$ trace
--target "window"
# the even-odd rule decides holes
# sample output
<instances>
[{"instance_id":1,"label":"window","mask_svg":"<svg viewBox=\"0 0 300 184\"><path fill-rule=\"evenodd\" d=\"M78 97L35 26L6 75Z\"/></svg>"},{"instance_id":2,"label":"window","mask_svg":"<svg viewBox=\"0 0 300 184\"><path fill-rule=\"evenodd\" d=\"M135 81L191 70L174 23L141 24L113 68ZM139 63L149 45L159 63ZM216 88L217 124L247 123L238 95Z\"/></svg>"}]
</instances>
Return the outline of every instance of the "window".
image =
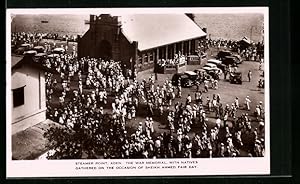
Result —
<instances>
[{"instance_id":1,"label":"window","mask_svg":"<svg viewBox=\"0 0 300 184\"><path fill-rule=\"evenodd\" d=\"M150 60L149 58L149 63L153 63L154 59L152 52L151 54L150 52L149 56Z\"/></svg>"},{"instance_id":2,"label":"window","mask_svg":"<svg viewBox=\"0 0 300 184\"><path fill-rule=\"evenodd\" d=\"M146 55L141 56L144 57L144 64L148 64L148 56Z\"/></svg>"},{"instance_id":3,"label":"window","mask_svg":"<svg viewBox=\"0 0 300 184\"><path fill-rule=\"evenodd\" d=\"M17 107L23 105L24 103L24 87L19 88L15 89L13 91L13 107Z\"/></svg>"},{"instance_id":4,"label":"window","mask_svg":"<svg viewBox=\"0 0 300 184\"><path fill-rule=\"evenodd\" d=\"M142 64L142 59L139 55L137 61L138 64Z\"/></svg>"}]
</instances>

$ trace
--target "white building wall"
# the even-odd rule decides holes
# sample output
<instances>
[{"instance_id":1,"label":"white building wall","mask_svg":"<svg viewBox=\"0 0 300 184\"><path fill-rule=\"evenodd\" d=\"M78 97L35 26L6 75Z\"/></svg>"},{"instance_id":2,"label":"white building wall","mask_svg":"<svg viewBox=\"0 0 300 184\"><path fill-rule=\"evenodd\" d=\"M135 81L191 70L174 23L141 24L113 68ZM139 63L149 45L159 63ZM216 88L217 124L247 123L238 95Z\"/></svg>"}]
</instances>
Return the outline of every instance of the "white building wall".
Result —
<instances>
[{"instance_id":1,"label":"white building wall","mask_svg":"<svg viewBox=\"0 0 300 184\"><path fill-rule=\"evenodd\" d=\"M40 94L40 98L38 98L42 101L40 101L41 109L46 109L46 93L45 78L45 73L44 71L40 71L40 89L41 93Z\"/></svg>"},{"instance_id":2,"label":"white building wall","mask_svg":"<svg viewBox=\"0 0 300 184\"><path fill-rule=\"evenodd\" d=\"M12 72L12 90L20 87L24 86L24 104L20 106L14 108L12 104L12 132L15 133L25 129L43 121L46 119L46 111L45 78L44 72L34 68L26 66L22 66L24 67L19 68ZM13 105L13 100L12 91L11 92L11 99Z\"/></svg>"}]
</instances>

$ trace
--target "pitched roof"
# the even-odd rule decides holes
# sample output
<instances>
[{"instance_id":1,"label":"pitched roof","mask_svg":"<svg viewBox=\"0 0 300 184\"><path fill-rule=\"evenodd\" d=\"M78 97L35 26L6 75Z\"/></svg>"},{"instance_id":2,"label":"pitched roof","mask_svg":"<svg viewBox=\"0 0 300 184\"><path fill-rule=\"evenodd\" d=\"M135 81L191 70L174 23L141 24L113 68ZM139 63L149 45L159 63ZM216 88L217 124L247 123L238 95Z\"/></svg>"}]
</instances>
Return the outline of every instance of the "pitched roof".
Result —
<instances>
[{"instance_id":1,"label":"pitched roof","mask_svg":"<svg viewBox=\"0 0 300 184\"><path fill-rule=\"evenodd\" d=\"M122 28L122 32L129 41L138 41L138 49L141 51L157 47L174 43L182 41L189 40L206 36L206 33L194 22L188 17L184 14L134 14L128 15L121 16Z\"/></svg>"}]
</instances>

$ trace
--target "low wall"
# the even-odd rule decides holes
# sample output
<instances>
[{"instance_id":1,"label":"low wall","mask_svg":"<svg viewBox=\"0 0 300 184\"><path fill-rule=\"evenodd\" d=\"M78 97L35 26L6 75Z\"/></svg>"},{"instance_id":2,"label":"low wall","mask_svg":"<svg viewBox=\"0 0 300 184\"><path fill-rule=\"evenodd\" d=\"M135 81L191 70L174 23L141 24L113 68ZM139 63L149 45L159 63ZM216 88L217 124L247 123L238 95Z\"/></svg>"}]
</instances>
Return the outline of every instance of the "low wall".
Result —
<instances>
[{"instance_id":1,"label":"low wall","mask_svg":"<svg viewBox=\"0 0 300 184\"><path fill-rule=\"evenodd\" d=\"M18 132L22 131L39 123L46 120L46 109L44 109L39 111L38 111L35 113L22 118L22 119L17 121L12 124L12 135Z\"/></svg>"},{"instance_id":2,"label":"low wall","mask_svg":"<svg viewBox=\"0 0 300 184\"><path fill-rule=\"evenodd\" d=\"M156 66L155 70L157 73L166 74L173 74L178 72L185 71L186 69L186 63L181 63L183 64L179 64L179 66L168 65L161 67L160 66Z\"/></svg>"}]
</instances>

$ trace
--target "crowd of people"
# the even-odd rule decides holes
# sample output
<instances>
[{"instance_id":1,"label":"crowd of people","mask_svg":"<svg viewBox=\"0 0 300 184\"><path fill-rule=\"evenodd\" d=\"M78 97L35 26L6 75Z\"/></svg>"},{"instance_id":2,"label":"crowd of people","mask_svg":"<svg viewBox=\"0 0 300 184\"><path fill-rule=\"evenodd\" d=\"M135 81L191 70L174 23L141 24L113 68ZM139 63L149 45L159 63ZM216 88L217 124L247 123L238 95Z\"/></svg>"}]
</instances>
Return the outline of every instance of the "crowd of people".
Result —
<instances>
[{"instance_id":1,"label":"crowd of people","mask_svg":"<svg viewBox=\"0 0 300 184\"><path fill-rule=\"evenodd\" d=\"M12 32L11 35L11 44L14 45L18 46L25 43L32 44L33 44L35 47L37 43L43 39L64 40L62 41L77 41L77 36L73 35L60 35L52 33L47 33L29 32Z\"/></svg>"},{"instance_id":2,"label":"crowd of people","mask_svg":"<svg viewBox=\"0 0 300 184\"><path fill-rule=\"evenodd\" d=\"M11 35L11 45L14 46L18 47L19 46L26 43L28 44L32 44L32 47L37 45L40 40L41 42L42 38L42 34L38 33L31 33L19 32L15 32L17 33L12 32Z\"/></svg>"},{"instance_id":3,"label":"crowd of people","mask_svg":"<svg viewBox=\"0 0 300 184\"><path fill-rule=\"evenodd\" d=\"M250 109L251 98L245 97L244 106L240 104L238 98L233 99L232 104L223 104L221 95L216 94L211 97L207 96L206 101L202 94L210 89L208 84L204 84L204 91L199 84L194 96L189 94L184 104L176 101L182 98L180 80L178 86L173 86L171 81L166 79L163 85L156 84L153 76L138 82L134 71L132 79L125 75L120 62L112 60L108 61L89 57L78 59L67 54L62 54L57 57L47 59L46 66L55 69L59 75L48 73L46 78L47 100L47 117L61 124L66 129L76 133L80 133L80 138L57 145L55 152L64 151L66 158L72 157L74 150L86 150L90 158L101 155L105 158L175 158L220 157L236 157L241 156L240 150L245 150L249 156L264 156L264 112L262 103L257 104L256 109ZM165 132L161 133L155 128L156 124L154 119L161 116L160 121L166 122ZM138 123L137 127L129 125L136 121L138 116L146 118ZM208 115L216 119L215 125L210 127ZM258 129L253 129L253 123L259 123ZM241 109L245 109L249 113L237 113ZM252 112L256 119L249 119ZM58 98L59 103L55 105L55 98Z\"/></svg>"},{"instance_id":4,"label":"crowd of people","mask_svg":"<svg viewBox=\"0 0 300 184\"><path fill-rule=\"evenodd\" d=\"M215 48L229 50L236 52L248 61L262 61L263 63L264 51L264 46L262 42L252 43L246 44L246 46L240 43L241 42L237 40L217 39L205 39L200 41L199 45L199 49L205 52L207 50L210 48Z\"/></svg>"},{"instance_id":5,"label":"crowd of people","mask_svg":"<svg viewBox=\"0 0 300 184\"><path fill-rule=\"evenodd\" d=\"M241 104L238 96L232 100L232 104L222 103L222 98L218 93L211 96L203 96L210 89L218 90L218 80L203 74L199 75L196 92L187 96L185 102L177 102L182 99L181 80L178 86L173 86L171 80L166 79L162 86L156 84L153 76L140 82L137 81L137 73L129 70L129 74L125 73L120 61L107 60L92 58L79 58L74 54L63 53L55 57L49 57L42 61L46 67L54 69L59 75L47 73L46 84L47 108L47 117L60 124L71 135L80 134L76 139L70 140L70 135L67 140L56 145L55 151L65 153L59 157L67 158L82 157L79 150L85 150L90 158L101 155L105 158L187 158L210 157L236 157L244 155L241 151L246 152L248 156L260 157L264 155L264 110L263 103L256 104L255 109L250 109L251 100L247 95ZM252 44L248 48L241 49L238 41L226 40L215 40L207 39L200 41L200 47L204 52L211 47L228 49L236 51L247 60L253 60L263 63L263 55L259 52L263 47L262 43ZM37 45L43 39L58 39L58 34L30 33L12 33L11 39L12 45L20 45L28 42L32 47ZM187 58L179 53L172 59L158 61L158 65L162 66L179 64ZM157 124L154 120L160 116L160 123L166 122L163 134L156 129ZM138 126L131 126L139 116L145 118L138 122ZM64 35L65 40L75 39L75 37ZM258 87L264 87L264 81L260 80ZM44 48L52 50L51 45L47 44ZM257 128L253 128L253 124L258 124ZM235 68L228 68L229 72Z\"/></svg>"},{"instance_id":6,"label":"crowd of people","mask_svg":"<svg viewBox=\"0 0 300 184\"><path fill-rule=\"evenodd\" d=\"M42 37L43 39L47 39L60 40L65 41L76 42L77 40L77 35L60 35L52 33L44 33Z\"/></svg>"},{"instance_id":7,"label":"crowd of people","mask_svg":"<svg viewBox=\"0 0 300 184\"><path fill-rule=\"evenodd\" d=\"M180 50L179 53L174 55L174 58L172 59L159 59L157 62L157 64L159 67L170 66L174 67L179 64L179 65L181 64L185 64L187 61L186 56L181 54Z\"/></svg>"}]
</instances>

